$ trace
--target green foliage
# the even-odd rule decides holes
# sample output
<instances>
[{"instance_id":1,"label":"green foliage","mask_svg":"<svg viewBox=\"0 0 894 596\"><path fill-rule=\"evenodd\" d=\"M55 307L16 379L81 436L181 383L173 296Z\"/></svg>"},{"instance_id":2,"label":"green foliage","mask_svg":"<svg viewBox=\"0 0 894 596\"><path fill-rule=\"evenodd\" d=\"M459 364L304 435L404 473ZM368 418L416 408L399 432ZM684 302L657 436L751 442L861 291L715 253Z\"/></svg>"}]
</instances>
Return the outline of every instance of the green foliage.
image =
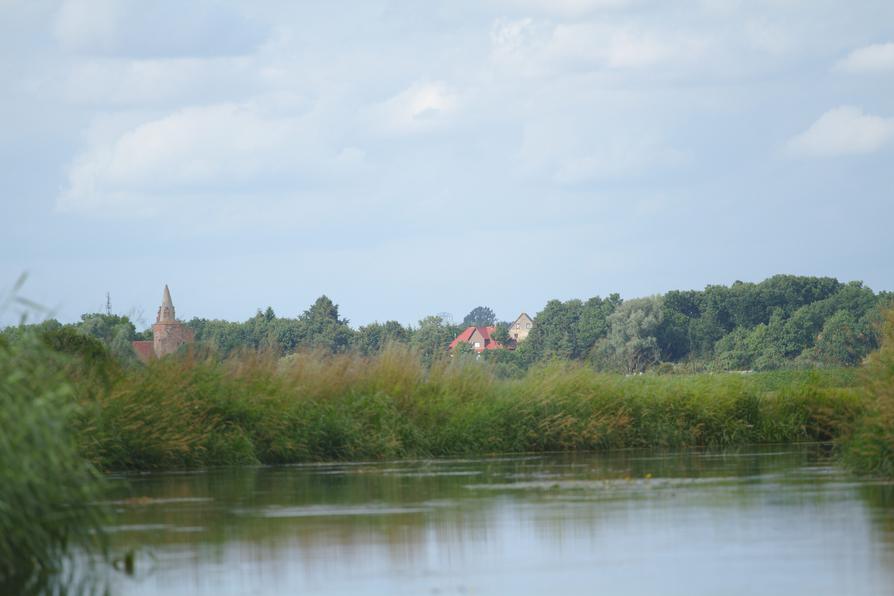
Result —
<instances>
[{"instance_id":1,"label":"green foliage","mask_svg":"<svg viewBox=\"0 0 894 596\"><path fill-rule=\"evenodd\" d=\"M370 356L378 353L391 343L409 343L411 332L396 321L388 321L383 324L376 322L359 328L353 338L353 347L362 355Z\"/></svg>"},{"instance_id":2,"label":"green foliage","mask_svg":"<svg viewBox=\"0 0 894 596\"><path fill-rule=\"evenodd\" d=\"M352 332L347 320L339 317L338 306L325 295L317 299L314 304L299 317L299 325L298 329L299 345L306 348L323 349L333 353L345 352L350 347Z\"/></svg>"},{"instance_id":3,"label":"green foliage","mask_svg":"<svg viewBox=\"0 0 894 596\"><path fill-rule=\"evenodd\" d=\"M245 354L225 360L186 357L162 359L142 368L124 370L78 421L83 450L104 467L138 469L249 463L278 463L342 459L444 456L496 452L615 448L649 446L736 445L748 443L827 439L848 432L863 403L851 387L855 380L831 369L825 375L796 371L746 375L643 375L628 377L599 373L588 367L555 361L523 373L516 352L457 353L451 358L435 358L427 366L418 350L392 343L374 357L303 351L278 359L268 354ZM78 386L77 395L91 393Z\"/></svg>"},{"instance_id":4,"label":"green foliage","mask_svg":"<svg viewBox=\"0 0 894 596\"><path fill-rule=\"evenodd\" d=\"M141 334L137 334L133 323L125 316L99 313L82 314L80 322L64 326L53 318L34 325L22 325L5 329L1 332L13 345L27 336L56 337L51 341L67 343L71 346L85 342L77 336L93 338L122 364L132 365L136 364L136 356L132 348L131 342L136 339L140 339ZM58 345L62 351L67 351L64 346Z\"/></svg>"},{"instance_id":5,"label":"green foliage","mask_svg":"<svg viewBox=\"0 0 894 596\"><path fill-rule=\"evenodd\" d=\"M136 359L131 344L136 338L136 330L134 325L128 317L104 313L82 314L81 321L76 327L83 333L99 339L109 349L112 354L122 362L135 363Z\"/></svg>"},{"instance_id":6,"label":"green foliage","mask_svg":"<svg viewBox=\"0 0 894 596\"><path fill-rule=\"evenodd\" d=\"M660 327L663 315L663 299L658 296L627 301L617 307L607 319L609 330L607 336L599 340L592 350L591 358L601 370L611 370L630 374L642 372L659 361L660 351L655 335Z\"/></svg>"},{"instance_id":7,"label":"green foliage","mask_svg":"<svg viewBox=\"0 0 894 596\"><path fill-rule=\"evenodd\" d=\"M672 291L665 294L663 323L655 334L664 360L675 361L687 359L713 360L714 367L721 369L743 369L766 370L783 367L824 364L833 365L854 364L877 345L870 322L877 314L881 298L857 281L843 284L832 278L806 277L778 275L757 284L737 282L730 286L709 286L703 291ZM843 310L847 311L854 319L859 330L853 339L862 345L853 347L854 356L837 361L829 354L812 351L827 319Z\"/></svg>"},{"instance_id":8,"label":"green foliage","mask_svg":"<svg viewBox=\"0 0 894 596\"><path fill-rule=\"evenodd\" d=\"M824 366L857 366L876 343L873 330L866 319L857 320L848 310L841 310L825 320L822 330L817 337L813 348L805 350L802 355L806 361L817 363Z\"/></svg>"},{"instance_id":9,"label":"green foliage","mask_svg":"<svg viewBox=\"0 0 894 596\"><path fill-rule=\"evenodd\" d=\"M485 306L477 306L464 317L462 324L464 327L473 326L484 327L494 325L496 321L496 316L493 310Z\"/></svg>"},{"instance_id":10,"label":"green foliage","mask_svg":"<svg viewBox=\"0 0 894 596\"><path fill-rule=\"evenodd\" d=\"M419 322L419 326L413 333L411 344L418 352L423 363L429 365L445 354L450 343L457 334L457 329L445 324L442 318L438 316L429 316Z\"/></svg>"},{"instance_id":11,"label":"green foliage","mask_svg":"<svg viewBox=\"0 0 894 596\"><path fill-rule=\"evenodd\" d=\"M865 414L860 420L854 432L845 442L845 459L855 469L862 472L890 477L894 477L894 308L886 311L881 331L881 348L871 356L865 369L863 381L869 404Z\"/></svg>"},{"instance_id":12,"label":"green foliage","mask_svg":"<svg viewBox=\"0 0 894 596\"><path fill-rule=\"evenodd\" d=\"M186 324L195 332L196 340L209 346L222 357L227 357L241 351L271 351L281 354L288 354L299 350L320 349L334 353L345 352L354 344L356 332L350 328L347 320L340 317L337 305L324 295L319 298L296 319L278 318L270 307L263 311L258 310L255 316L242 323L194 318Z\"/></svg>"},{"instance_id":13,"label":"green foliage","mask_svg":"<svg viewBox=\"0 0 894 596\"><path fill-rule=\"evenodd\" d=\"M592 298L585 303L578 300L563 302L556 300L549 301L543 310L535 316L534 324L528 337L525 341L528 358L532 360L547 360L555 358L568 359L581 359L587 356L596 342L606 334L609 326L607 319L622 301L616 293L605 299L598 297Z\"/></svg>"},{"instance_id":14,"label":"green foliage","mask_svg":"<svg viewBox=\"0 0 894 596\"><path fill-rule=\"evenodd\" d=\"M731 286L711 285L702 290L670 291L663 296L631 302L660 299L660 309L654 312L628 306L624 311L619 294L580 300L550 300L535 318L528 338L518 344L515 354L502 360L502 375L514 370L519 374L534 365L555 359L586 361L605 371L641 372L660 362L673 363L672 372L714 370L773 370L782 368L855 366L878 345L876 326L880 306L889 300L884 292L878 295L858 282L841 283L831 278L778 275L758 283L735 282ZM240 352L270 352L282 355L308 350L338 353L353 351L365 356L375 355L394 342L415 346L427 366L446 353L449 342L462 330L435 317L424 318L415 329L393 321L369 324L353 330L330 298L322 296L297 318L279 318L269 306L242 323L194 318L189 322L198 342L225 358ZM137 334L128 318L109 314L87 314L76 325L65 326L99 339L121 363L136 365L130 341L151 336L149 331ZM479 305L466 316L464 324L488 325L494 322L493 310ZM498 325L493 338L512 348L504 324ZM8 328L1 333L12 340L28 326ZM63 326L50 320L40 325L44 330Z\"/></svg>"},{"instance_id":15,"label":"green foliage","mask_svg":"<svg viewBox=\"0 0 894 596\"><path fill-rule=\"evenodd\" d=\"M102 526L106 516L103 507L96 504L102 494L103 479L80 454L72 422L79 414L73 395L73 388L62 372L69 369L70 359L62 357L33 333L19 335L14 345L0 337L0 593L40 591L50 575L59 568L72 545L104 549ZM68 329L64 337L75 341L67 344L59 335L57 347L75 352L87 345L95 367L100 359L95 350L105 350L98 342L82 342L79 348L72 345L85 337ZM80 377L79 382L87 384L96 382L96 376Z\"/></svg>"},{"instance_id":16,"label":"green foliage","mask_svg":"<svg viewBox=\"0 0 894 596\"><path fill-rule=\"evenodd\" d=\"M494 331L491 335L492 339L504 346L508 345L510 340L509 323L505 322L500 322L495 325Z\"/></svg>"}]
</instances>

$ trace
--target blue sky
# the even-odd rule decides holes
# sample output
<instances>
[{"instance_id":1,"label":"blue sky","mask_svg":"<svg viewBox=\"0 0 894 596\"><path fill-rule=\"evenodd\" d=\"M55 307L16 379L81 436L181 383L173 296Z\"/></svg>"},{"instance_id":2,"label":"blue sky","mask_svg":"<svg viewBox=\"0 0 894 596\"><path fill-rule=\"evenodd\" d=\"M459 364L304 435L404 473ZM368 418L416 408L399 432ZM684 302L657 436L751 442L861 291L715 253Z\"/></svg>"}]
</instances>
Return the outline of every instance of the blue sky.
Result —
<instances>
[{"instance_id":1,"label":"blue sky","mask_svg":"<svg viewBox=\"0 0 894 596\"><path fill-rule=\"evenodd\" d=\"M114 309L149 325L168 282L180 316L243 320L269 304L282 316L295 316L325 292L354 324L395 319L407 324L438 311L460 318L477 304L490 305L502 319L539 311L547 300L620 293L624 298L787 273L860 279L875 289L894 289L894 2L768 1L512 0L429 2L150 2L3 0L0 4L0 174L3 233L0 239L0 291L28 272L24 295L53 309L63 321L101 308L109 291ZM16 309L6 309L0 321L16 321Z\"/></svg>"}]
</instances>

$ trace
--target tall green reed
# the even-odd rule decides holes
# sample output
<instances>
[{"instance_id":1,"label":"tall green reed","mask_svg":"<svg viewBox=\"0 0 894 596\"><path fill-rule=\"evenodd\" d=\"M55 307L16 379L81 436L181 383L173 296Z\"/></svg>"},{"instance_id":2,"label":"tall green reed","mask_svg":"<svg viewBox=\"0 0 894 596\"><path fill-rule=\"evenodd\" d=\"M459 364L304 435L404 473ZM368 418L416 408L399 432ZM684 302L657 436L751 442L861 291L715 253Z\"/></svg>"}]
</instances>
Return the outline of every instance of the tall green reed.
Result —
<instances>
[{"instance_id":1,"label":"tall green reed","mask_svg":"<svg viewBox=\"0 0 894 596\"><path fill-rule=\"evenodd\" d=\"M818 376L795 371L765 375L716 374L627 377L598 373L583 365L557 362L536 368L520 380L498 379L487 365L470 358L443 358L426 367L414 350L394 344L373 358L348 354L298 353L281 360L270 354L246 353L223 361L197 354L161 359L143 368L121 371L107 392L84 390L80 393L95 395L81 420L82 446L103 467L139 469L249 463L271 463L506 452L598 449L633 447L729 446L747 443L828 440L847 432L864 405L847 376L828 373Z\"/></svg>"},{"instance_id":2,"label":"tall green reed","mask_svg":"<svg viewBox=\"0 0 894 596\"><path fill-rule=\"evenodd\" d=\"M63 565L73 546L104 551L103 526L106 510L96 502L101 498L104 484L102 475L81 455L73 421L79 412L72 384L65 373L70 364L65 357L34 334L25 334L12 346L0 337L0 593L24 593L40 590Z\"/></svg>"},{"instance_id":3,"label":"tall green reed","mask_svg":"<svg viewBox=\"0 0 894 596\"><path fill-rule=\"evenodd\" d=\"M861 417L854 430L845 443L845 461L857 471L865 473L890 477L894 477L894 307L885 313L882 332L882 346L877 352L871 355L862 372L863 380L863 388L867 396L868 404L865 415Z\"/></svg>"}]
</instances>

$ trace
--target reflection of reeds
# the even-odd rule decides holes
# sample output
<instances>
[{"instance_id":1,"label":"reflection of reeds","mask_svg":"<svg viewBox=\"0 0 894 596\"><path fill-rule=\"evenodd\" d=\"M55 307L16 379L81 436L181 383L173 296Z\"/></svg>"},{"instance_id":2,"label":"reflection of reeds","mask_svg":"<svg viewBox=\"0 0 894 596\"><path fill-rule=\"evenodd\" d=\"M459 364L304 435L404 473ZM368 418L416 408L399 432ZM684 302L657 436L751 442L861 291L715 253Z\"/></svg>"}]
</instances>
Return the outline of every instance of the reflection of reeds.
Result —
<instances>
[{"instance_id":1,"label":"reflection of reeds","mask_svg":"<svg viewBox=\"0 0 894 596\"><path fill-rule=\"evenodd\" d=\"M72 397L72 386L62 372L68 366L65 358L30 333L11 346L0 337L0 593L37 592L48 588L73 543L102 547L103 509L94 505L104 484L99 474L81 455L70 421L76 413L76 404Z\"/></svg>"},{"instance_id":2,"label":"reflection of reeds","mask_svg":"<svg viewBox=\"0 0 894 596\"><path fill-rule=\"evenodd\" d=\"M282 359L263 354L244 354L222 362L193 354L158 360L146 367L116 371L106 392L90 387L89 375L81 375L80 395L95 395L82 419L82 442L89 455L104 467L142 469L257 462L276 463L479 453L602 449L641 446L725 446L755 443L832 439L846 430L863 406L848 374L831 371L816 373L789 371L784 373L622 377L597 373L584 366L556 363L534 369L522 380L500 380L483 364L459 358L424 366L415 351L395 344L374 357L301 353Z\"/></svg>"},{"instance_id":3,"label":"reflection of reeds","mask_svg":"<svg viewBox=\"0 0 894 596\"><path fill-rule=\"evenodd\" d=\"M540 509L531 519L543 523L537 530L545 536L567 530L568 507L582 506L589 532L614 503L625 509L630 502L664 501L670 493L685 491L689 505L696 501L707 507L728 507L730 511L764 505L767 492L777 493L789 483L805 488L841 481L840 475L792 475L804 465L826 460L818 447L772 448L733 449L707 454L701 451L624 450L605 454L569 454L425 461L215 469L194 473L169 473L129 476L129 487L118 486L119 496L134 494L141 498L116 500L117 529L111 536L114 549L130 548L134 543L187 547L240 543L240 549L274 558L284 550L299 550L309 555L291 559L290 565L300 560L323 562L311 553L335 546L343 557L371 542L388 548L394 559L418 558L429 544L462 546L485 537L494 520L509 511ZM793 490L790 495L816 505L840 499L840 495L819 490Z\"/></svg>"}]
</instances>

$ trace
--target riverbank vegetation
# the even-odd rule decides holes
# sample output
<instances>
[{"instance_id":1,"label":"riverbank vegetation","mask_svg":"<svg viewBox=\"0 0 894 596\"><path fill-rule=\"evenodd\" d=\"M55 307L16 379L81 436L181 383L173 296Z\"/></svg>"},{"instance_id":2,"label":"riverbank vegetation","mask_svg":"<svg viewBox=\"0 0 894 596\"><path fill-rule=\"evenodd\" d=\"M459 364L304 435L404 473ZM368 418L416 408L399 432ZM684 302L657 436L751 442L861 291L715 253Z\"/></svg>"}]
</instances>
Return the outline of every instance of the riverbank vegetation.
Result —
<instances>
[{"instance_id":1,"label":"riverbank vegetation","mask_svg":"<svg viewBox=\"0 0 894 596\"><path fill-rule=\"evenodd\" d=\"M71 378L65 374L68 364L59 351L50 348L35 335L26 335L12 345L0 336L0 592L12 594L38 593L43 591L62 566L72 544L103 550L102 527L105 518L103 506L97 504L103 493L104 483L102 476L83 456L83 443L78 441L78 401ZM104 348L99 344L97 353L104 354ZM99 342L86 338L88 344Z\"/></svg>"},{"instance_id":2,"label":"riverbank vegetation","mask_svg":"<svg viewBox=\"0 0 894 596\"><path fill-rule=\"evenodd\" d=\"M712 285L703 290L671 291L663 295L624 300L617 294L585 300L549 301L535 316L530 336L513 350L492 350L481 356L491 361L498 377L521 378L530 369L557 359L582 363L603 372L637 373L652 370L682 373L740 370L772 370L856 366L878 346L879 311L892 300L889 292L876 293L859 282L842 283L833 278L778 275L758 283L736 282L730 286ZM387 345L397 343L415 349L426 366L443 355L452 339L467 325L497 325L495 337L506 336L506 322L500 323L491 308L476 307L456 326L447 315L430 316L409 327L395 321L351 327L332 300L323 295L296 317L278 316L269 306L242 323L194 318L187 322L199 342L223 359L245 351L264 351L281 355L317 350L332 354L352 353L373 357ZM151 330L139 332L129 317L113 314L109 306L105 313L84 314L78 323L64 325L50 319L37 326L42 332L68 327L101 340L119 361L137 365L130 341L151 338ZM23 332L20 326L2 331L8 337Z\"/></svg>"},{"instance_id":3,"label":"riverbank vegetation","mask_svg":"<svg viewBox=\"0 0 894 596\"><path fill-rule=\"evenodd\" d=\"M503 452L533 452L647 447L726 446L761 443L831 440L849 432L865 407L854 370L790 371L746 374L650 375L625 376L601 373L581 364L558 361L533 368L522 379L500 379L490 365L471 356L439 359L427 366L414 349L395 343L374 356L304 352L281 358L271 353L247 353L225 359L197 351L157 360L145 367L123 368L109 360L110 370L97 374L94 363L76 372L80 415L75 425L84 454L106 469L182 468L195 466L466 455Z\"/></svg>"},{"instance_id":4,"label":"riverbank vegetation","mask_svg":"<svg viewBox=\"0 0 894 596\"><path fill-rule=\"evenodd\" d=\"M845 458L852 468L865 473L890 477L894 477L894 310L887 310L882 333L882 347L870 356L861 373L861 382L867 404L865 414L860 417L853 433L846 437L844 444Z\"/></svg>"}]
</instances>

